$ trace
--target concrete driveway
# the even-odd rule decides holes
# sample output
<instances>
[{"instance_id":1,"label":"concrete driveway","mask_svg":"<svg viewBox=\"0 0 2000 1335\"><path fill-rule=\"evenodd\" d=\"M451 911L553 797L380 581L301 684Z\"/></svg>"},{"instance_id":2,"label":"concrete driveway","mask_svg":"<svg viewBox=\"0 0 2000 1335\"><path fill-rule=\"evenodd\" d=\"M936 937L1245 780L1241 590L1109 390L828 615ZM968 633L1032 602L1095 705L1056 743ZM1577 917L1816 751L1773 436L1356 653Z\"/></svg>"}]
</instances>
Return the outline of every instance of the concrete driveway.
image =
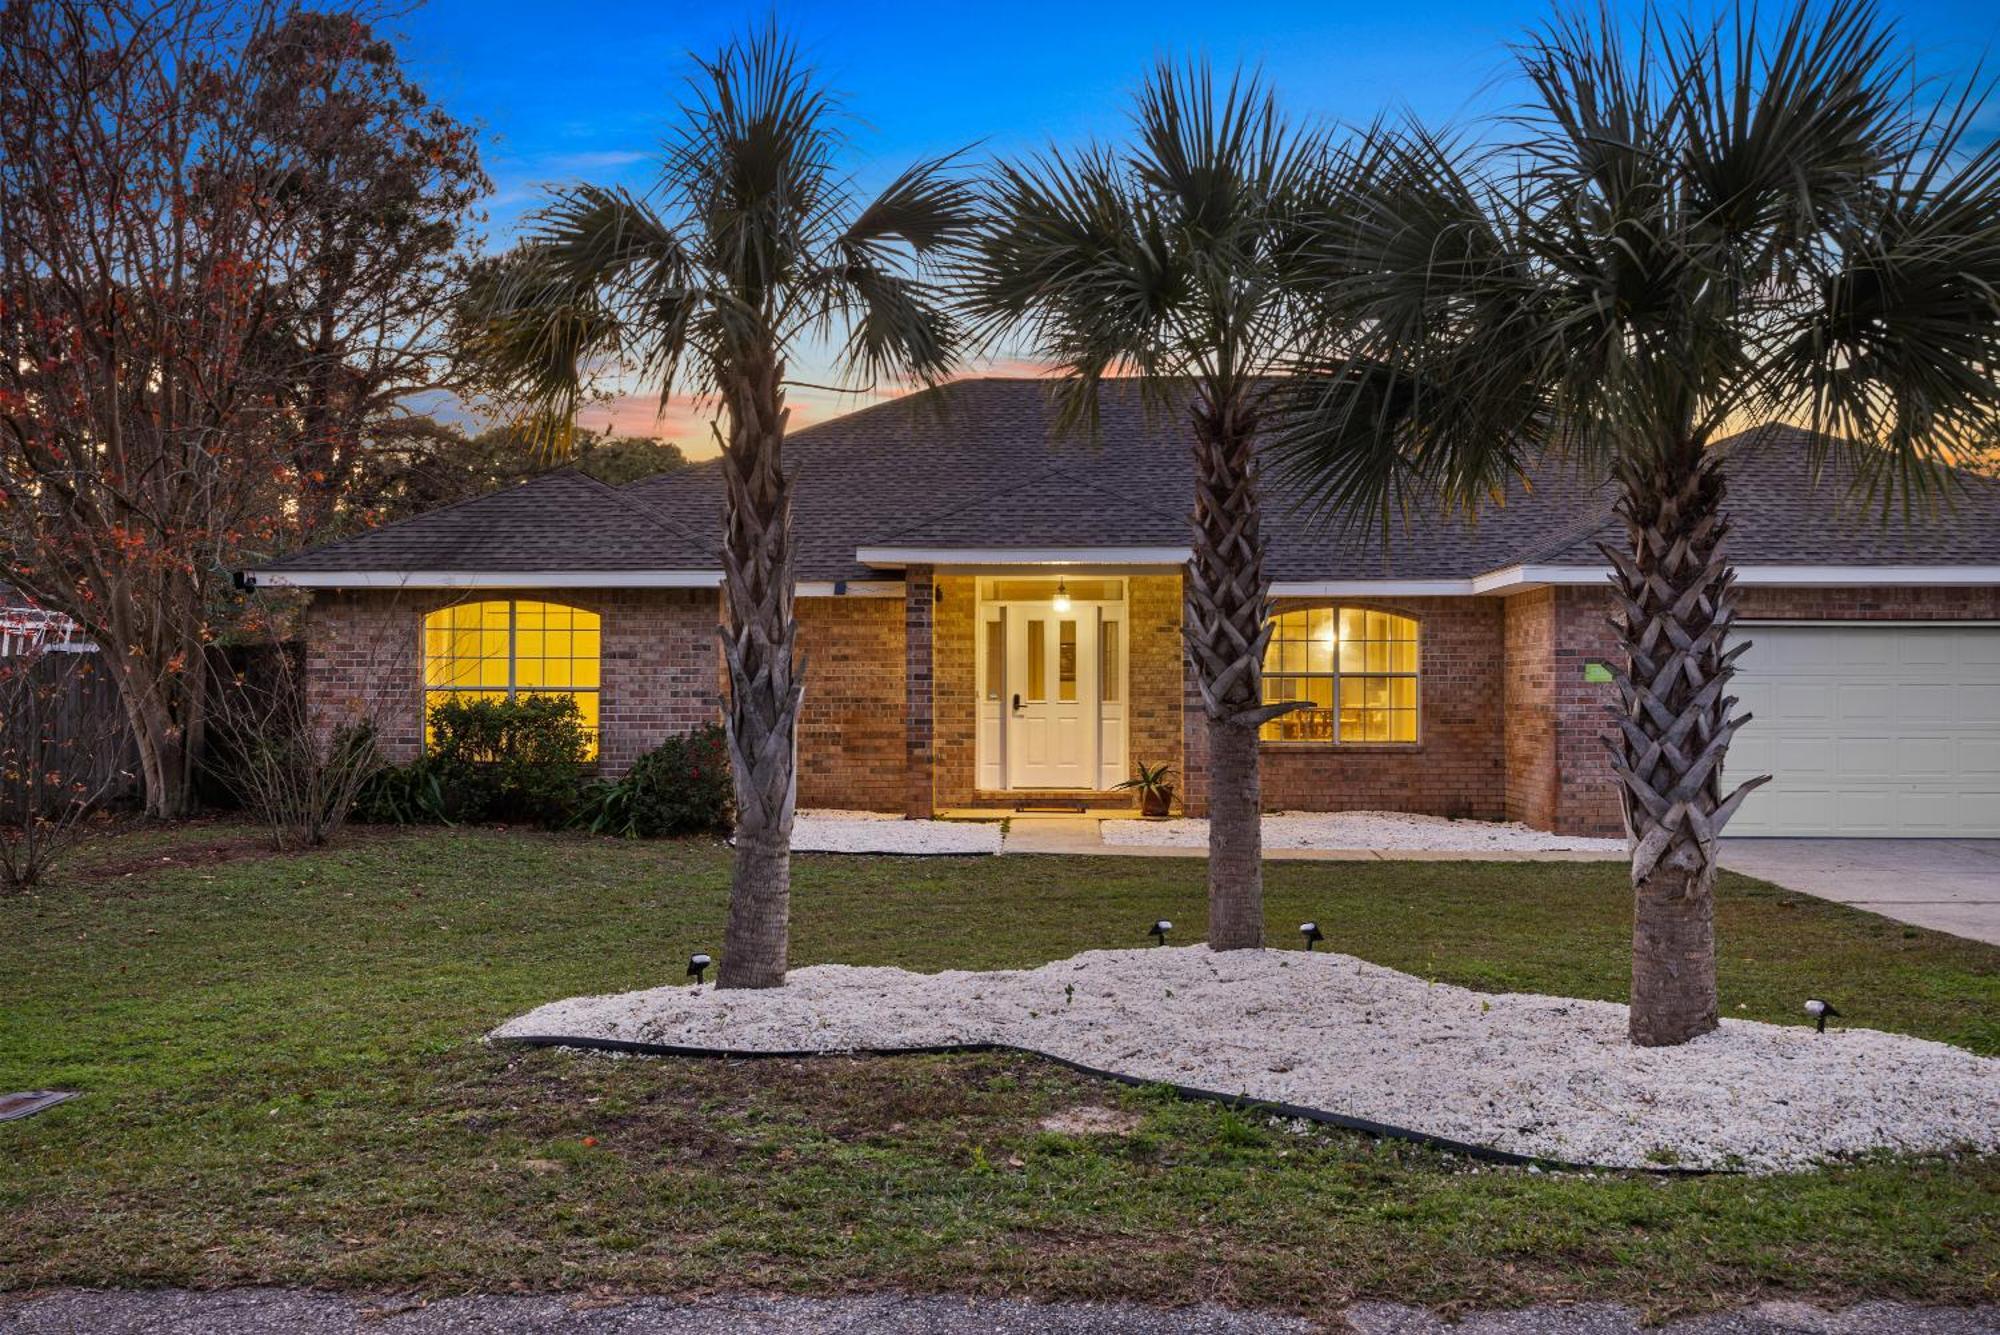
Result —
<instances>
[{"instance_id":1,"label":"concrete driveway","mask_svg":"<svg viewBox=\"0 0 2000 1335\"><path fill-rule=\"evenodd\" d=\"M1851 905L1904 922L2000 945L2000 839L1950 840L1802 839L1737 837L1723 839L1722 866L1796 891Z\"/></svg>"}]
</instances>

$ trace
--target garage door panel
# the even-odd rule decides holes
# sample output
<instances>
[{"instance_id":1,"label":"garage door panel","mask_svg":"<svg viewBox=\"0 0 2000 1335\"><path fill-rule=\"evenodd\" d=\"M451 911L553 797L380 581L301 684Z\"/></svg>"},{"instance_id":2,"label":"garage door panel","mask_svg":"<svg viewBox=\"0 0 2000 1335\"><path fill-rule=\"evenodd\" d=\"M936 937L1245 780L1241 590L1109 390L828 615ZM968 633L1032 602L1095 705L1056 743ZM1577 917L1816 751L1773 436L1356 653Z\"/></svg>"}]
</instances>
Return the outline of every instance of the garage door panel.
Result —
<instances>
[{"instance_id":1,"label":"garage door panel","mask_svg":"<svg viewBox=\"0 0 2000 1335\"><path fill-rule=\"evenodd\" d=\"M1947 736L1899 738L1895 743L1895 762L1891 772L1914 778L1948 778L1960 771L1962 759L1953 740Z\"/></svg>"},{"instance_id":2,"label":"garage door panel","mask_svg":"<svg viewBox=\"0 0 2000 1335\"><path fill-rule=\"evenodd\" d=\"M1724 779L1726 787L1763 772L1773 780L1750 797L1729 827L1731 834L1843 835L1857 837L2000 836L2000 626L1923 626L1859 623L1841 626L1756 626L1743 629L1752 646L1740 659L1732 689L1741 710L1756 716L1733 743Z\"/></svg>"},{"instance_id":3,"label":"garage door panel","mask_svg":"<svg viewBox=\"0 0 2000 1335\"><path fill-rule=\"evenodd\" d=\"M1962 705L1953 721L1977 730L2000 732L2000 683L1971 685L1961 688ZM1968 669L2000 674L2000 662L1990 665L1967 665Z\"/></svg>"},{"instance_id":4,"label":"garage door panel","mask_svg":"<svg viewBox=\"0 0 2000 1335\"><path fill-rule=\"evenodd\" d=\"M1834 772L1847 778L1873 778L1886 779L1894 775L1900 767L1898 744L1894 738L1879 737L1841 737L1834 742Z\"/></svg>"},{"instance_id":5,"label":"garage door panel","mask_svg":"<svg viewBox=\"0 0 2000 1335\"><path fill-rule=\"evenodd\" d=\"M1950 723L1961 715L1965 703L1960 689L1948 684L1920 684L1907 682L1896 686L1884 688L1889 700L1888 712L1881 717L1892 717L1904 724Z\"/></svg>"}]
</instances>

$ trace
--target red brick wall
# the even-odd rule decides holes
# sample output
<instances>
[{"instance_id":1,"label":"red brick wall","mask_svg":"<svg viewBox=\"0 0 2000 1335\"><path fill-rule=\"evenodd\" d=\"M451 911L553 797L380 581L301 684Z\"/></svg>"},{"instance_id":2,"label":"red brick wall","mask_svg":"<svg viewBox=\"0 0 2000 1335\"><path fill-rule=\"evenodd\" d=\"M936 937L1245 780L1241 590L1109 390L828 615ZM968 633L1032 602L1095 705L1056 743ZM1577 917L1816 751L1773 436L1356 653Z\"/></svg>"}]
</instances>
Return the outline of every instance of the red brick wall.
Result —
<instances>
[{"instance_id":1,"label":"red brick wall","mask_svg":"<svg viewBox=\"0 0 2000 1335\"><path fill-rule=\"evenodd\" d=\"M1555 652L1558 772L1555 829L1565 834L1622 834L1622 820L1607 752L1600 739L1614 735L1605 710L1617 702L1614 686L1582 681L1583 666L1590 658L1617 664L1621 660L1613 628L1607 622L1611 607L1609 592L1592 586L1558 589L1558 638ZM1766 587L1744 588L1740 594L1740 620L1919 620L2000 619L2000 589L1988 588L1934 588L1908 587L1807 589ZM1754 640L1755 626L1744 632Z\"/></svg>"},{"instance_id":2,"label":"red brick wall","mask_svg":"<svg viewBox=\"0 0 2000 1335\"><path fill-rule=\"evenodd\" d=\"M905 601L900 597L838 596L799 598L795 604L806 667L805 692L800 725L799 806L902 812L905 802Z\"/></svg>"},{"instance_id":3,"label":"red brick wall","mask_svg":"<svg viewBox=\"0 0 2000 1335\"><path fill-rule=\"evenodd\" d=\"M386 752L399 762L414 758L421 750L423 705L422 622L427 613L451 604L512 597L558 602L595 611L601 618L600 766L607 775L621 774L635 759L667 738L719 719L721 661L714 634L718 613L718 595L712 590L378 590L317 593L308 612L306 686L315 717L323 728L366 715L375 721Z\"/></svg>"},{"instance_id":4,"label":"red brick wall","mask_svg":"<svg viewBox=\"0 0 2000 1335\"><path fill-rule=\"evenodd\" d=\"M1505 814L1505 775L1501 737L1503 608L1499 599L1430 597L1393 600L1347 599L1274 599L1275 611L1325 605L1377 607L1417 619L1420 627L1420 741L1413 745L1345 745L1330 743L1266 743L1261 751L1263 807L1267 810L1321 810L1388 809L1449 816L1494 819ZM1190 679L1187 692L1186 741L1191 786L1189 810L1205 813L1205 718Z\"/></svg>"},{"instance_id":5,"label":"red brick wall","mask_svg":"<svg viewBox=\"0 0 2000 1335\"><path fill-rule=\"evenodd\" d=\"M1180 574L1133 577L1128 582L1129 643L1127 647L1130 694L1128 721L1128 762L1167 763L1185 778L1183 707L1185 648L1182 632L1182 580Z\"/></svg>"},{"instance_id":6,"label":"red brick wall","mask_svg":"<svg viewBox=\"0 0 2000 1335\"><path fill-rule=\"evenodd\" d=\"M1554 589L1541 589L1505 598L1503 612L1503 754L1505 778L1504 806L1506 818L1549 829L1557 811L1557 790L1554 643L1556 601Z\"/></svg>"}]
</instances>

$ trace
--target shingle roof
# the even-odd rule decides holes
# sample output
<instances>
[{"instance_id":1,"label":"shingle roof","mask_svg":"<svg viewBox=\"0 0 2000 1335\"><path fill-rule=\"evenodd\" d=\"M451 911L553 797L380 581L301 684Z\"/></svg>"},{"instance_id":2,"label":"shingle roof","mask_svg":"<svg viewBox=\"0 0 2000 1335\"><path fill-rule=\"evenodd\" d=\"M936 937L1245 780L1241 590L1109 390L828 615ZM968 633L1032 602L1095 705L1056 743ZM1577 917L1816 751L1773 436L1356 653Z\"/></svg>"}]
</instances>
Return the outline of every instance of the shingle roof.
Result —
<instances>
[{"instance_id":1,"label":"shingle roof","mask_svg":"<svg viewBox=\"0 0 2000 1335\"><path fill-rule=\"evenodd\" d=\"M670 516L655 511L642 500L569 468L537 477L515 487L468 500L275 561L261 569L282 572L398 572L703 570L715 567L714 543L699 541Z\"/></svg>"},{"instance_id":2,"label":"shingle roof","mask_svg":"<svg viewBox=\"0 0 2000 1335\"><path fill-rule=\"evenodd\" d=\"M791 434L785 464L794 477L794 529L798 579L820 581L879 577L855 557L861 548L981 549L1185 547L1193 488L1184 426L1173 413L1149 411L1132 386L1106 386L1094 439L1057 436L1045 381L991 379L962 382L849 414ZM575 473L561 473L279 562L279 570L543 570L714 569L724 503L719 464L710 459L613 490ZM1275 478L1266 489L1267 575L1279 583L1391 578L1461 580L1520 563L1597 568L1596 541L1617 535L1609 489L1553 461L1470 524L1417 515L1387 535L1336 531L1313 517L1294 491ZM2000 484L1971 481L1955 513L1907 526L1841 510L1842 484L1810 485L1804 433L1787 430L1732 441L1731 508L1736 516L1735 558L1741 563L1863 565L2000 564Z\"/></svg>"},{"instance_id":3,"label":"shingle roof","mask_svg":"<svg viewBox=\"0 0 2000 1335\"><path fill-rule=\"evenodd\" d=\"M1904 513L1898 505L1887 513L1850 498L1853 471L1831 462L1816 483L1810 472L1810 434L1794 427L1743 433L1716 446L1729 453L1727 510L1733 517L1731 556L1740 565L1930 566L2000 564L2000 482L1970 474L1956 474L1962 485L1936 513ZM1598 564L1597 541L1623 542L1621 526L1610 516L1608 502L1603 520L1586 532L1573 532L1530 559L1545 564Z\"/></svg>"}]
</instances>

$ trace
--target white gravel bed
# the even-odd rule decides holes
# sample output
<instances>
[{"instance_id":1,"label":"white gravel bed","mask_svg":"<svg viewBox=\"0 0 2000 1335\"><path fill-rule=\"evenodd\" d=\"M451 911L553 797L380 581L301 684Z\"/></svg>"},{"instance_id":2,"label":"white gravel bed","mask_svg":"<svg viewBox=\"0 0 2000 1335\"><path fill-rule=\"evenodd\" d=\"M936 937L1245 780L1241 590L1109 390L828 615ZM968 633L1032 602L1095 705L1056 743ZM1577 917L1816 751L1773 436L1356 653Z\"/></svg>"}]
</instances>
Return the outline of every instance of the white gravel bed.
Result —
<instances>
[{"instance_id":1,"label":"white gravel bed","mask_svg":"<svg viewBox=\"0 0 2000 1335\"><path fill-rule=\"evenodd\" d=\"M796 852L866 853L918 855L997 855L1002 848L999 823L908 820L887 813L817 809L796 812L791 848Z\"/></svg>"},{"instance_id":2,"label":"white gravel bed","mask_svg":"<svg viewBox=\"0 0 2000 1335\"><path fill-rule=\"evenodd\" d=\"M1489 995L1425 980L1339 954L1296 951L1212 952L1201 946L1091 951L1027 971L914 973L894 968L821 965L794 970L783 989L752 992L681 986L554 1002L504 1024L492 1036L601 1038L743 1052L879 1050L999 1042L1131 1076L1329 1111L1515 1153L1604 1166L1660 1164L1776 1171L1866 1149L2000 1148L2000 1062L1940 1043L1863 1029L1786 1026L1724 1019L1720 1031L1675 1049L1637 1049L1627 1042L1624 1005L1528 994Z\"/></svg>"},{"instance_id":3,"label":"white gravel bed","mask_svg":"<svg viewBox=\"0 0 2000 1335\"><path fill-rule=\"evenodd\" d=\"M1386 811L1349 811L1333 813L1286 812L1266 815L1263 820L1263 842L1265 849L1365 850L1398 850L1478 853L1496 852L1583 851L1621 858L1627 851L1624 839L1558 835L1516 822L1490 822ZM1103 842L1111 845L1206 848L1209 823L1203 819L1174 819L1165 821L1107 820L1100 825Z\"/></svg>"}]
</instances>

